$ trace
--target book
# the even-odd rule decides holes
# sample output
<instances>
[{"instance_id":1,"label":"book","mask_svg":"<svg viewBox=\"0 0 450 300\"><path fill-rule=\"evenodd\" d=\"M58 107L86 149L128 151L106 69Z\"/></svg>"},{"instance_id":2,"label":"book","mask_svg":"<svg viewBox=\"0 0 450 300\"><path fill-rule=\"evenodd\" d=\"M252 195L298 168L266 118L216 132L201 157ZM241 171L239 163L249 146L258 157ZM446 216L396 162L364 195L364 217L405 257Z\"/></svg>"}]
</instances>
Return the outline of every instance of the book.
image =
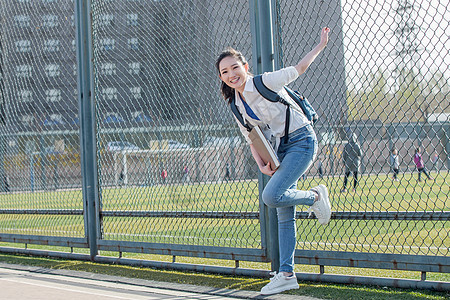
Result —
<instances>
[{"instance_id":1,"label":"book","mask_svg":"<svg viewBox=\"0 0 450 300\"><path fill-rule=\"evenodd\" d=\"M272 170L276 170L280 165L277 155L272 145L268 142L266 138L262 132L259 126L254 126L248 135L255 149L262 159L265 164L270 163Z\"/></svg>"}]
</instances>

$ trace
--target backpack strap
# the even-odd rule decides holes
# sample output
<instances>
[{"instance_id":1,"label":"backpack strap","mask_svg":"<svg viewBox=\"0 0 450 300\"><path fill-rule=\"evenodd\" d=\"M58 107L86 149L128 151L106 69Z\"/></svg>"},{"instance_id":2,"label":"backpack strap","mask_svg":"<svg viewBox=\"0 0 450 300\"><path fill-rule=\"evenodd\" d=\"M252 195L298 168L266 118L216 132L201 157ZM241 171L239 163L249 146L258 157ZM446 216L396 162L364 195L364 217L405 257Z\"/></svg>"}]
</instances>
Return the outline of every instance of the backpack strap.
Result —
<instances>
[{"instance_id":1,"label":"backpack strap","mask_svg":"<svg viewBox=\"0 0 450 300\"><path fill-rule=\"evenodd\" d=\"M291 105L286 101L278 94L270 89L266 86L265 85L262 80L262 75L257 75L253 77L253 82L258 92L259 92L261 96L268 100L272 102L279 102L288 106Z\"/></svg>"},{"instance_id":2,"label":"backpack strap","mask_svg":"<svg viewBox=\"0 0 450 300\"><path fill-rule=\"evenodd\" d=\"M251 127L246 123L245 124L244 119L242 115L237 108L237 107L235 103L235 97L233 96L230 102L230 107L237 120L248 130L246 131L251 131Z\"/></svg>"},{"instance_id":3,"label":"backpack strap","mask_svg":"<svg viewBox=\"0 0 450 300\"><path fill-rule=\"evenodd\" d=\"M281 97L276 93L265 86L262 80L262 75L257 75L253 77L253 82L257 90L260 94L263 97L268 100L272 102L279 102L279 100Z\"/></svg>"},{"instance_id":4,"label":"backpack strap","mask_svg":"<svg viewBox=\"0 0 450 300\"><path fill-rule=\"evenodd\" d=\"M286 115L284 141L286 144L288 140L289 129L290 123L290 104L278 94L267 87L264 84L262 80L262 75L258 75L253 77L253 82L257 90L261 96L268 100L272 102L279 102L287 106L286 109Z\"/></svg>"}]
</instances>

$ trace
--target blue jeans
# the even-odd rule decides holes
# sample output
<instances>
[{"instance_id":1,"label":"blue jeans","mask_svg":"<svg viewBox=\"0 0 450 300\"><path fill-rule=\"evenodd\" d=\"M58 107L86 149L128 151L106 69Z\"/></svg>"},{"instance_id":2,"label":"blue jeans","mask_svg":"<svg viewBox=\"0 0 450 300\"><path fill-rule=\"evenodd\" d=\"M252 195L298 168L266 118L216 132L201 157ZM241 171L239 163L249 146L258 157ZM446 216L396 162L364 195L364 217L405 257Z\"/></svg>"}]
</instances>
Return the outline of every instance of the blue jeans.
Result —
<instances>
[{"instance_id":1,"label":"blue jeans","mask_svg":"<svg viewBox=\"0 0 450 300\"><path fill-rule=\"evenodd\" d=\"M262 199L267 206L277 209L280 259L280 267L279 272L292 272L294 267L294 255L296 244L295 205L305 205L312 206L314 202L316 193L309 191L302 191L297 189L297 183L300 177L305 173L312 163L315 158L318 146L316 136L311 125L307 125L289 134L289 138L287 144L282 140L277 153L280 161L281 165L268 182L262 194Z\"/></svg>"}]
</instances>

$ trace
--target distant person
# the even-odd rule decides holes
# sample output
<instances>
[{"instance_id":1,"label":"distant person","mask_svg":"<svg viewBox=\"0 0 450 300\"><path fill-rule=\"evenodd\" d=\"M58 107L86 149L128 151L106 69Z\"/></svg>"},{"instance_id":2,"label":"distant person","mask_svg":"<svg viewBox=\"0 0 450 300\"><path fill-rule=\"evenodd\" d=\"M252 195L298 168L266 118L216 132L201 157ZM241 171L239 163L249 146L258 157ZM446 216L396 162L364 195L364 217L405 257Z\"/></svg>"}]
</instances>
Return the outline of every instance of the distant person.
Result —
<instances>
[{"instance_id":1,"label":"distant person","mask_svg":"<svg viewBox=\"0 0 450 300\"><path fill-rule=\"evenodd\" d=\"M166 182L167 176L168 178L168 174L167 170L163 169L161 175L163 182L164 185Z\"/></svg>"},{"instance_id":2,"label":"distant person","mask_svg":"<svg viewBox=\"0 0 450 300\"><path fill-rule=\"evenodd\" d=\"M10 187L8 178L5 174L4 176L4 192L5 192L9 193L10 191Z\"/></svg>"},{"instance_id":3,"label":"distant person","mask_svg":"<svg viewBox=\"0 0 450 300\"><path fill-rule=\"evenodd\" d=\"M319 177L322 179L323 177L323 166L322 159L319 159L318 170Z\"/></svg>"},{"instance_id":4,"label":"distant person","mask_svg":"<svg viewBox=\"0 0 450 300\"><path fill-rule=\"evenodd\" d=\"M424 162L421 153L421 151L420 147L418 147L415 152L414 158L414 162L417 168L418 172L418 181L421 182L421 173L424 173L429 180L433 179L430 177L425 168Z\"/></svg>"},{"instance_id":5,"label":"distant person","mask_svg":"<svg viewBox=\"0 0 450 300\"><path fill-rule=\"evenodd\" d=\"M118 181L119 185L122 185L124 182L124 175L123 170L122 170L119 175Z\"/></svg>"},{"instance_id":6,"label":"distant person","mask_svg":"<svg viewBox=\"0 0 450 300\"><path fill-rule=\"evenodd\" d=\"M346 192L347 190L346 188L349 175L352 173L354 180L353 191L355 191L358 183L358 174L361 158L361 150L359 145L357 142L357 138L355 133L350 134L348 143L345 146L343 152L343 158L345 170L344 184L343 187L342 192Z\"/></svg>"},{"instance_id":7,"label":"distant person","mask_svg":"<svg viewBox=\"0 0 450 300\"><path fill-rule=\"evenodd\" d=\"M184 166L183 171L183 175L182 182L189 182L189 170L187 166Z\"/></svg>"},{"instance_id":8,"label":"distant person","mask_svg":"<svg viewBox=\"0 0 450 300\"><path fill-rule=\"evenodd\" d=\"M226 163L225 172L225 178L227 181L231 179L231 176L230 167L229 163Z\"/></svg>"},{"instance_id":9,"label":"distant person","mask_svg":"<svg viewBox=\"0 0 450 300\"><path fill-rule=\"evenodd\" d=\"M392 151L390 158L390 162L391 168L393 172L393 179L394 181L398 181L398 179L397 177L399 173L399 158L397 149L393 148Z\"/></svg>"},{"instance_id":10,"label":"distant person","mask_svg":"<svg viewBox=\"0 0 450 300\"><path fill-rule=\"evenodd\" d=\"M432 160L433 166L433 171L434 169L437 173L438 171L438 166L439 156L435 151L435 155L434 153Z\"/></svg>"}]
</instances>

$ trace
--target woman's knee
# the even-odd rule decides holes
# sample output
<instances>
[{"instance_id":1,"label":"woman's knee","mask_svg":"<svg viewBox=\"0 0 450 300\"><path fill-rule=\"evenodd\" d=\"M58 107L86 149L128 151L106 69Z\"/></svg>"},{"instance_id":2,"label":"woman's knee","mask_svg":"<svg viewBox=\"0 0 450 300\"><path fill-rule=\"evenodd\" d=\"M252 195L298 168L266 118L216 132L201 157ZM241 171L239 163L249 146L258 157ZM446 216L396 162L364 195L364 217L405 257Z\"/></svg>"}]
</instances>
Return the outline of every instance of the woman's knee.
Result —
<instances>
[{"instance_id":1,"label":"woman's knee","mask_svg":"<svg viewBox=\"0 0 450 300\"><path fill-rule=\"evenodd\" d=\"M276 207L276 205L279 201L281 197L282 196L278 194L272 189L265 188L262 194L262 199L265 204L270 207Z\"/></svg>"}]
</instances>

